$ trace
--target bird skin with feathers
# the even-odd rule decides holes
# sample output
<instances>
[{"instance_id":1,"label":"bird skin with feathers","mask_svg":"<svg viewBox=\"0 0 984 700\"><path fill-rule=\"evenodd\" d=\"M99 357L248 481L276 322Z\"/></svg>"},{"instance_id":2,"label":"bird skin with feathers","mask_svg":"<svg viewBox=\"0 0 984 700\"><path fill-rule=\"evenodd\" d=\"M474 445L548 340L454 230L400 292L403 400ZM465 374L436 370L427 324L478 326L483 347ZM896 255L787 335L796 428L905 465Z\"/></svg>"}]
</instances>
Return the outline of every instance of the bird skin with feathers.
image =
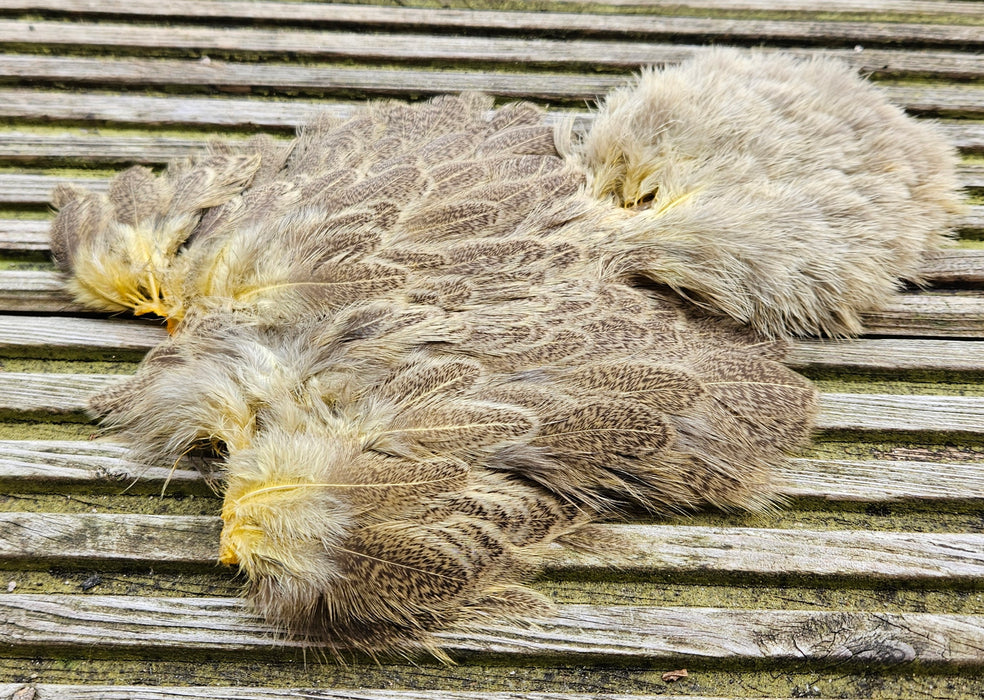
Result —
<instances>
[{"instance_id":1,"label":"bird skin with feathers","mask_svg":"<svg viewBox=\"0 0 984 700\"><path fill-rule=\"evenodd\" d=\"M776 466L807 440L818 404L812 384L782 365L786 339L796 335L844 336L861 332L860 313L886 303L905 281L917 282L921 255L943 243L960 204L953 149L927 124L913 121L847 67L834 61L715 48L679 66L647 71L602 102L587 133L544 125L542 110L524 102L497 107L484 95L443 96L425 103L371 102L347 119L319 116L289 142L265 137L214 144L208 152L155 173L137 166L118 175L105 195L62 186L53 193L52 254L75 298L95 310L163 316L172 335L147 355L136 374L92 399L91 409L143 464L172 464L198 450L215 454L211 468L224 496L219 560L243 570L253 610L285 633L333 653L442 653L434 633L504 618L529 619L549 614L549 603L525 585L558 546L602 550L612 546L591 523L642 508L656 514L704 508L763 510L777 501Z\"/></svg>"}]
</instances>

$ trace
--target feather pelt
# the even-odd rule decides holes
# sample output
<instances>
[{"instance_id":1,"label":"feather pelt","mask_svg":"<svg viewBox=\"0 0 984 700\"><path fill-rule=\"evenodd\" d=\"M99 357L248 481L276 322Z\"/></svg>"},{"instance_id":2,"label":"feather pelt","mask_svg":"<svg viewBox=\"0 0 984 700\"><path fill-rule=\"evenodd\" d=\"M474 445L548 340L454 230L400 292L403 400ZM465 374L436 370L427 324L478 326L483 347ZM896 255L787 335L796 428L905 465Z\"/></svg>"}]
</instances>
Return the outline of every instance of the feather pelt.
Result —
<instances>
[{"instance_id":1,"label":"feather pelt","mask_svg":"<svg viewBox=\"0 0 984 700\"><path fill-rule=\"evenodd\" d=\"M419 103L371 102L349 119L317 118L289 142L264 137L214 145L206 155L172 164L160 176L137 166L117 176L105 196L66 186L55 191L51 249L75 297L92 308L164 316L173 335L148 355L136 375L91 400L93 409L142 462L172 464L194 450L214 450L224 493L220 561L243 569L254 610L287 633L331 651L440 652L433 633L496 616L527 618L550 610L525 584L556 545L590 546L589 523L636 507L659 513L704 507L757 510L775 502L773 468L808 437L817 402L812 385L782 365L785 339L797 334L857 334L861 312L885 303L904 280L917 281L921 253L940 244L959 205L952 149L926 124L914 122L839 62L717 49L678 67L648 71L603 101L587 134L545 126L541 110L524 102L495 108L490 98L472 93Z\"/></svg>"}]
</instances>

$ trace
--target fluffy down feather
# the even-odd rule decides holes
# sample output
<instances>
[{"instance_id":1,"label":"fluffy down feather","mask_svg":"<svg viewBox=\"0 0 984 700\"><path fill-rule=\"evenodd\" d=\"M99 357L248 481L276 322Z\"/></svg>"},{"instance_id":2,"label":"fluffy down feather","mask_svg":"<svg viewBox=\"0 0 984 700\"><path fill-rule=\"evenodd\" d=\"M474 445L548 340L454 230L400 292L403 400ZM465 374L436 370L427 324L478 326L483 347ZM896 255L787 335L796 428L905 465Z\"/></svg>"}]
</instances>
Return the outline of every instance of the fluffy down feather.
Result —
<instances>
[{"instance_id":1,"label":"fluffy down feather","mask_svg":"<svg viewBox=\"0 0 984 700\"><path fill-rule=\"evenodd\" d=\"M51 247L78 299L97 309L164 315L175 334L147 357L136 376L93 400L92 406L143 461L169 463L202 448L215 451L225 496L219 559L246 572L255 610L290 634L335 651L438 651L433 632L499 615L542 615L549 606L523 586L555 543L587 546L583 528L594 518L639 506L657 513L703 507L762 509L775 499L771 469L808 437L817 397L808 382L782 366L783 338L795 333L856 333L861 310L885 302L902 277L913 278L920 251L939 242L956 202L952 154L926 126L910 121L839 64L717 50L678 68L645 72L636 85L610 95L583 141L563 137L563 156L537 108L523 103L495 109L483 95L445 96L424 104L372 103L347 121L318 118L288 145L261 138L172 166L159 178L140 168L121 173L106 196L58 189Z\"/></svg>"}]
</instances>

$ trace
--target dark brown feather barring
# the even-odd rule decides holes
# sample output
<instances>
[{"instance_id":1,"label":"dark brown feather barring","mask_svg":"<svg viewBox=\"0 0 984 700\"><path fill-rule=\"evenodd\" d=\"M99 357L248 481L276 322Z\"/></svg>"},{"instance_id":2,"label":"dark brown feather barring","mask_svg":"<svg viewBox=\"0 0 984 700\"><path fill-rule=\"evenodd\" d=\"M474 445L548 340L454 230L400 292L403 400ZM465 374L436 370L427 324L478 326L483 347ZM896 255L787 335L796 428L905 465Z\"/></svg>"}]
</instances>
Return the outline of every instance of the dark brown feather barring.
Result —
<instances>
[{"instance_id":1,"label":"dark brown feather barring","mask_svg":"<svg viewBox=\"0 0 984 700\"><path fill-rule=\"evenodd\" d=\"M817 406L813 386L783 366L783 339L796 334L845 335L860 332L859 313L885 303L904 280L915 280L922 252L939 245L958 206L954 153L928 125L912 121L846 67L834 62L717 49L682 66L649 72L605 100L586 135L544 125L540 110L523 102L496 108L483 95L444 96L422 104L370 103L348 119L318 118L289 143L259 136L171 166L160 177L139 166L118 175L105 196L67 187L55 191L51 248L76 298L95 309L165 316L173 335L148 355L135 376L92 400L92 407L144 463L170 463L203 446L219 454L224 495L220 561L242 567L255 610L287 633L332 650L439 651L433 632L495 616L530 617L549 606L525 585L552 543L576 544L586 523L632 506L665 512L704 506L760 510L775 499L772 469L807 438Z\"/></svg>"}]
</instances>

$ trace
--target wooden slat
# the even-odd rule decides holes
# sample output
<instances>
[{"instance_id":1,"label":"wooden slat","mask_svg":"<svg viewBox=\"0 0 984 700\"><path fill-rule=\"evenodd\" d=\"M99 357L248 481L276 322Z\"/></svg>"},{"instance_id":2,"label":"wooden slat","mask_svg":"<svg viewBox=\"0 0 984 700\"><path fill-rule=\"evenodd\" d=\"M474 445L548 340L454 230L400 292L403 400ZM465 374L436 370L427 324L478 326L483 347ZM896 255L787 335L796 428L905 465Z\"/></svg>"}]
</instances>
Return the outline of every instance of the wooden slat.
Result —
<instances>
[{"instance_id":1,"label":"wooden slat","mask_svg":"<svg viewBox=\"0 0 984 700\"><path fill-rule=\"evenodd\" d=\"M602 697L596 694L523 692L521 696L514 692L464 691L388 690L360 688L356 689L247 687L239 686L124 686L32 684L0 684L0 698L7 700L22 700L15 694L22 689L35 693L23 700L179 700L188 698L218 700L470 700L571 700L667 700L665 695L628 695L605 693ZM722 697L673 695L673 700L730 700ZM781 700L778 698L762 698L759 700Z\"/></svg>"},{"instance_id":2,"label":"wooden slat","mask_svg":"<svg viewBox=\"0 0 984 700\"><path fill-rule=\"evenodd\" d=\"M209 3L218 6L192 9L187 1L152 9L153 14L216 18L263 19L312 22L407 29L456 29L554 33L562 32L568 35L611 36L631 35L650 40L659 37L690 38L727 37L732 42L755 42L786 41L877 44L882 43L977 46L984 42L977 27L971 26L882 22L856 22L834 21L804 22L762 19L711 19L684 17L602 14L595 15L549 12L506 12L444 9L388 8L365 6L320 7L310 2L293 7L272 3L257 3L258 7L222 11L225 4ZM7 0L8 9L43 10L50 0ZM117 0L115 13L133 14L144 3L124 4ZM103 3L75 3L74 10L93 8Z\"/></svg>"},{"instance_id":3,"label":"wooden slat","mask_svg":"<svg viewBox=\"0 0 984 700\"><path fill-rule=\"evenodd\" d=\"M359 33L277 29L137 26L126 24L0 20L0 44L32 44L54 48L74 46L119 50L195 51L229 53L287 54L331 60L350 59L361 61L445 62L458 66L468 62L562 68L594 66L631 70L642 66L675 63L705 51L707 47L665 44L583 40L520 39L492 37ZM787 48L786 52L807 56L820 54L838 57L865 73L876 77L927 76L948 79L972 79L984 76L984 57L968 53L885 50L824 49L810 50Z\"/></svg>"},{"instance_id":4,"label":"wooden slat","mask_svg":"<svg viewBox=\"0 0 984 700\"><path fill-rule=\"evenodd\" d=\"M984 299L973 297L922 294L901 296L891 302L883 310L867 312L862 315L865 331L870 335L932 337L971 338L984 337Z\"/></svg>"},{"instance_id":5,"label":"wooden slat","mask_svg":"<svg viewBox=\"0 0 984 700\"><path fill-rule=\"evenodd\" d=\"M885 502L904 500L975 500L984 498L984 464L873 460L860 461L804 459L791 459L788 466L782 466L777 471L783 484L782 492L789 497L816 498L832 501Z\"/></svg>"},{"instance_id":6,"label":"wooden slat","mask_svg":"<svg viewBox=\"0 0 984 700\"><path fill-rule=\"evenodd\" d=\"M210 493L201 474L198 470L154 467L134 463L127 458L127 447L113 442L41 441L0 441L0 483L17 492L34 491L60 492L77 488L118 493L124 489L129 493L160 493L166 485L168 492ZM972 500L984 498L984 464L878 460L858 461L820 459L796 459L778 469L783 494L794 497L843 501L855 501L876 503L903 500Z\"/></svg>"},{"instance_id":7,"label":"wooden slat","mask_svg":"<svg viewBox=\"0 0 984 700\"><path fill-rule=\"evenodd\" d=\"M939 284L984 284L984 251L954 249L930 255L923 268L923 273L928 282ZM49 252L48 238L49 220L0 219L0 251L33 252ZM984 205L969 206L970 211L955 223L958 228L968 230L984 230Z\"/></svg>"},{"instance_id":8,"label":"wooden slat","mask_svg":"<svg viewBox=\"0 0 984 700\"><path fill-rule=\"evenodd\" d=\"M853 339L840 341L801 340L793 343L785 364L798 368L827 368L893 371L904 370L943 371L984 371L984 342L972 341L873 339ZM167 337L165 330L149 321L117 319L92 319L68 317L40 317L0 315L0 352L31 348L50 354L54 349L81 355L87 352L148 351Z\"/></svg>"},{"instance_id":9,"label":"wooden slat","mask_svg":"<svg viewBox=\"0 0 984 700\"><path fill-rule=\"evenodd\" d=\"M175 158L186 157L204 152L208 139L188 139L148 135L127 137L115 136L60 134L40 134L15 131L0 132L0 160L18 164L46 163L56 161L83 162L89 165L122 164L163 164ZM984 124L964 123L950 121L936 125L953 144L968 152L984 151ZM590 123L591 115L586 112L555 112L545 115L545 121L554 122L569 115L574 116L580 126Z\"/></svg>"},{"instance_id":10,"label":"wooden slat","mask_svg":"<svg viewBox=\"0 0 984 700\"><path fill-rule=\"evenodd\" d=\"M222 521L217 517L116 514L12 513L0 513L0 560L22 564L47 566L53 564L94 565L130 564L134 565L187 564L206 565L217 561L217 544Z\"/></svg>"},{"instance_id":11,"label":"wooden slat","mask_svg":"<svg viewBox=\"0 0 984 700\"><path fill-rule=\"evenodd\" d=\"M960 584L971 584L984 578L984 534L870 532L857 530L826 531L650 525L605 525L598 528L618 544L602 555L578 553L557 546L553 556L546 559L547 570L575 575L583 571L601 572L615 567L618 571L680 576L697 574L742 577L832 577L852 580ZM121 514L0 512L0 562L40 566L69 565L90 567L120 565L145 566L216 565L222 520L218 517Z\"/></svg>"},{"instance_id":12,"label":"wooden slat","mask_svg":"<svg viewBox=\"0 0 984 700\"><path fill-rule=\"evenodd\" d=\"M970 296L952 296L925 293L899 297L880 311L863 314L866 331L871 335L970 338L984 338L984 299ZM0 270L0 312L73 313L87 310L81 305L72 301L63 289L57 275L51 272L27 270Z\"/></svg>"},{"instance_id":13,"label":"wooden slat","mask_svg":"<svg viewBox=\"0 0 984 700\"><path fill-rule=\"evenodd\" d=\"M96 192L105 192L108 186L108 179L96 177L90 178L69 178L61 176L41 175L18 173L0 173L0 204L35 205L44 205L49 203L52 189L59 184L69 184L87 188ZM963 186L977 188L984 187L984 166L971 163L964 163L958 166L957 173Z\"/></svg>"},{"instance_id":14,"label":"wooden slat","mask_svg":"<svg viewBox=\"0 0 984 700\"><path fill-rule=\"evenodd\" d=\"M61 492L79 487L89 492L101 492L137 494L173 492L210 493L202 474L197 470L147 466L128 460L128 447L117 443L98 441L83 442L67 441L0 441L0 483L17 492Z\"/></svg>"},{"instance_id":15,"label":"wooden slat","mask_svg":"<svg viewBox=\"0 0 984 700\"><path fill-rule=\"evenodd\" d=\"M0 373L0 412L49 413L53 415L61 415L85 412L87 398L99 391L123 379L119 376L95 374L45 374L16 372L18 373Z\"/></svg>"},{"instance_id":16,"label":"wooden slat","mask_svg":"<svg viewBox=\"0 0 984 700\"><path fill-rule=\"evenodd\" d=\"M821 395L821 410L817 422L817 429L834 430L864 430L897 432L920 431L984 433L984 397L917 395L849 394L830 393ZM118 375L42 374L19 372L0 375L0 411L63 414L84 412L88 396L121 380Z\"/></svg>"},{"instance_id":17,"label":"wooden slat","mask_svg":"<svg viewBox=\"0 0 984 700\"><path fill-rule=\"evenodd\" d=\"M984 371L984 341L953 341L926 339L853 339L840 341L800 340L793 343L784 363L798 369L815 368L826 368L842 370L871 370L892 371L909 370L932 371ZM0 329L3 322L0 316Z\"/></svg>"},{"instance_id":18,"label":"wooden slat","mask_svg":"<svg viewBox=\"0 0 984 700\"><path fill-rule=\"evenodd\" d=\"M506 73L435 70L347 68L285 64L234 63L222 61L123 58L109 59L5 54L0 56L0 80L36 84L108 85L142 89L172 86L196 87L203 86L240 91L256 88L272 92L307 92L316 94L425 96L476 90L500 97L572 102L592 100L625 83L625 77L568 73ZM974 115L984 114L984 88L974 84L954 85L940 87L931 85L887 86L883 89L891 100L919 113Z\"/></svg>"},{"instance_id":19,"label":"wooden slat","mask_svg":"<svg viewBox=\"0 0 984 700\"><path fill-rule=\"evenodd\" d=\"M984 665L984 616L943 614L735 610L700 608L564 605L557 608L556 614L534 626L501 623L478 631L448 631L437 636L450 653L495 653L517 661L531 657L563 655L568 664L602 656L610 660L661 660L678 659L783 662L795 660L829 663L892 664L914 662L975 667ZM237 652L298 648L302 643L275 638L272 630L246 614L242 600L225 598L148 598L144 597L10 594L0 596L0 631L9 650L44 648L49 654L64 649L95 648L119 654L138 651L168 653L174 649Z\"/></svg>"},{"instance_id":20,"label":"wooden slat","mask_svg":"<svg viewBox=\"0 0 984 700\"><path fill-rule=\"evenodd\" d=\"M817 429L902 432L915 431L984 433L984 397L830 393L821 395L820 412L816 424Z\"/></svg>"},{"instance_id":21,"label":"wooden slat","mask_svg":"<svg viewBox=\"0 0 984 700\"><path fill-rule=\"evenodd\" d=\"M328 7L315 3L293 2L288 5L268 1L244 2L231 0L205 3L194 0L172 0L166 3L142 0L6 0L2 8L9 11L52 11L111 16L127 15L136 18L182 18L204 20L224 19L246 21L258 20L292 22L347 22L392 24L393 20L376 7ZM602 0L591 3L596 6L642 6L653 9L668 8L678 11L692 9L739 11L801 12L814 13L821 9L829 13L875 13L980 17L979 3L942 0L826 0L821 8L808 0ZM389 9L396 19L413 26L414 14L395 12ZM557 0L577 6L583 5L585 0ZM442 14L462 13L454 10L444 10Z\"/></svg>"},{"instance_id":22,"label":"wooden slat","mask_svg":"<svg viewBox=\"0 0 984 700\"><path fill-rule=\"evenodd\" d=\"M28 316L0 316L0 351L29 347L41 348L45 352L68 349L82 353L89 351L147 351L166 338L167 334L164 329L147 323L134 320L116 319L112 321L66 317L40 319Z\"/></svg>"}]
</instances>

